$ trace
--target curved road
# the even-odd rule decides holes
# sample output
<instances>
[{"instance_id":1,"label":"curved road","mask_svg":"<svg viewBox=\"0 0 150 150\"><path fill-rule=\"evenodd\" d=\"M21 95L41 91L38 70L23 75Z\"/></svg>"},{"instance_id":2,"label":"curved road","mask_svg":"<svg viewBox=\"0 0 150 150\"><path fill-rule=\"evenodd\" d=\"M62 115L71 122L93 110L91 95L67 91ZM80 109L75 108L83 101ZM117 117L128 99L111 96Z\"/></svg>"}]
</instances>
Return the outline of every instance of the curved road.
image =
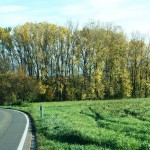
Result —
<instances>
[{"instance_id":1,"label":"curved road","mask_svg":"<svg viewBox=\"0 0 150 150\"><path fill-rule=\"evenodd\" d=\"M0 150L21 150L23 146L25 137L25 134L23 137L23 134L27 126L26 126L28 121L26 116L22 113L21 112L7 109L0 109Z\"/></svg>"}]
</instances>

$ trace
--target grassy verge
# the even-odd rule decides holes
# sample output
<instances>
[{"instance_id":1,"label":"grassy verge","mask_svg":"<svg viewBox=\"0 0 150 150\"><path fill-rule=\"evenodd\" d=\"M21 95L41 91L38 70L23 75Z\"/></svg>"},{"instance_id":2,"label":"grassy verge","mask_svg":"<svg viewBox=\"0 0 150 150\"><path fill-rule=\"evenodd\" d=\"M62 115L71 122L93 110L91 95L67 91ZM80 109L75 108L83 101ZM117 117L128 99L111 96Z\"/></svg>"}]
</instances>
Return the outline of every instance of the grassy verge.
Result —
<instances>
[{"instance_id":1,"label":"grassy verge","mask_svg":"<svg viewBox=\"0 0 150 150\"><path fill-rule=\"evenodd\" d=\"M16 108L26 111L30 113L34 120L36 129L37 143L38 150L46 150L50 149L55 150L99 150L103 149L110 150L118 149L125 150L143 150L150 149L150 130L149 132L150 124L150 99L129 99L131 100L111 101L87 101L73 102L43 103L43 118L40 118L40 103L35 103L31 104L25 107Z\"/></svg>"}]
</instances>

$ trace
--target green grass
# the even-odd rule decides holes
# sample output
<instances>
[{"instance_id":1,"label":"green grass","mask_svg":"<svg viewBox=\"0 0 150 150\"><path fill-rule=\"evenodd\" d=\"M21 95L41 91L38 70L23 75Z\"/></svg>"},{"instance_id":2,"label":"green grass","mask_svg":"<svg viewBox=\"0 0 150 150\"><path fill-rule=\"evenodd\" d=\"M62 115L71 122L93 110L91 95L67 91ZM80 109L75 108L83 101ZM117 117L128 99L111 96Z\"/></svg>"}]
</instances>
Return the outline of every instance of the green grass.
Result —
<instances>
[{"instance_id":1,"label":"green grass","mask_svg":"<svg viewBox=\"0 0 150 150\"><path fill-rule=\"evenodd\" d=\"M105 150L146 150L150 149L150 99L132 99L128 100L102 101L89 101L69 102L65 102L43 103L43 118L40 118L39 103L34 103L28 106L18 108L30 113L34 120L35 125L36 129L37 143L38 150Z\"/></svg>"}]
</instances>

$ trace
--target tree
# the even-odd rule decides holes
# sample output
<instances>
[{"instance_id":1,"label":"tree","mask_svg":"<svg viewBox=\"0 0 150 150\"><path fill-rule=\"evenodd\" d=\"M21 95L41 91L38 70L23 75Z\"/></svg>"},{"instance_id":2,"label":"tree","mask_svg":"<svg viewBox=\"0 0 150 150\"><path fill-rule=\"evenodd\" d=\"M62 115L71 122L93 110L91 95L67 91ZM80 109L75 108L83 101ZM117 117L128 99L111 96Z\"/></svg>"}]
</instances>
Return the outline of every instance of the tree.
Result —
<instances>
[{"instance_id":1,"label":"tree","mask_svg":"<svg viewBox=\"0 0 150 150\"><path fill-rule=\"evenodd\" d=\"M82 28L78 28L78 26L70 22L65 26L59 26L44 22L42 23L26 23L23 25L12 28L0 28L0 61L1 85L3 85L0 95L2 99L6 100L6 101L12 97L23 100L35 98L39 95L41 99L48 101L57 100L57 101L70 100L93 99L112 99L128 97L148 97L150 93L150 68L149 45L145 42L143 37L135 33L129 41L120 27L109 24L103 24L92 22L89 23ZM2 89L5 87L8 90ZM7 91L10 93L7 95Z\"/></svg>"},{"instance_id":2,"label":"tree","mask_svg":"<svg viewBox=\"0 0 150 150\"><path fill-rule=\"evenodd\" d=\"M145 71L143 67L143 64L145 67L145 60L147 59L145 59L147 55L146 56L147 52L147 49L142 37L140 35L136 34L134 34L133 37L129 43L129 49L128 62L128 66L130 74L131 81L132 87L132 97L142 97L143 93L142 95L143 92L141 91L143 87L142 88L143 84L143 83L145 79L143 78L144 76L144 74L143 74Z\"/></svg>"}]
</instances>

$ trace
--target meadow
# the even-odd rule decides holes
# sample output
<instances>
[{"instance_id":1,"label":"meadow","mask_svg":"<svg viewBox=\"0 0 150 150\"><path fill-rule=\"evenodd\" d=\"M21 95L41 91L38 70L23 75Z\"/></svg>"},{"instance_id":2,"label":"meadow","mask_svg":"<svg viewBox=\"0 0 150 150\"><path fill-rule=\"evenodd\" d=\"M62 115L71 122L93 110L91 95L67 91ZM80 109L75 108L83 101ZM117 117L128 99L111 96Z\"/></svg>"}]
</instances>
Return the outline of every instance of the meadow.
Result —
<instances>
[{"instance_id":1,"label":"meadow","mask_svg":"<svg viewBox=\"0 0 150 150\"><path fill-rule=\"evenodd\" d=\"M101 101L88 101L66 102L46 102L42 103L43 109L43 118L40 117L40 103L33 103L27 106L17 108L26 111L32 115L35 124L37 143L37 149L40 150L146 150L150 149L150 99L130 99L128 100L123 100Z\"/></svg>"}]
</instances>

